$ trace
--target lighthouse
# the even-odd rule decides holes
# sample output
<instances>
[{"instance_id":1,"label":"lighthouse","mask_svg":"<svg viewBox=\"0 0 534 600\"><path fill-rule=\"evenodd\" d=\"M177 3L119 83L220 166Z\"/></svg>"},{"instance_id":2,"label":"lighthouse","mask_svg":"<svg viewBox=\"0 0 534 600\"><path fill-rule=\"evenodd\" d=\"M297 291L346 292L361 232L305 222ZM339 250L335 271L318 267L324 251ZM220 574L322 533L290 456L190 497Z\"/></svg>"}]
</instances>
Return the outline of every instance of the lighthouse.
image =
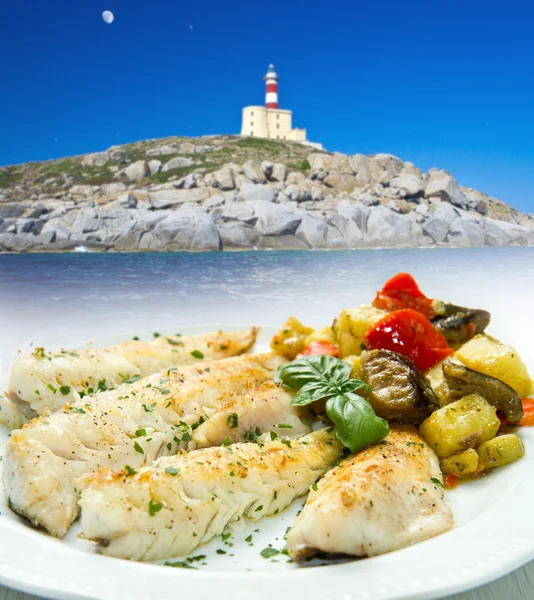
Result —
<instances>
[{"instance_id":1,"label":"lighthouse","mask_svg":"<svg viewBox=\"0 0 534 600\"><path fill-rule=\"evenodd\" d=\"M279 78L275 71L275 68L273 64L270 64L268 68L267 74L263 77L266 85L266 96L265 105L266 109L278 109L278 84Z\"/></svg>"}]
</instances>

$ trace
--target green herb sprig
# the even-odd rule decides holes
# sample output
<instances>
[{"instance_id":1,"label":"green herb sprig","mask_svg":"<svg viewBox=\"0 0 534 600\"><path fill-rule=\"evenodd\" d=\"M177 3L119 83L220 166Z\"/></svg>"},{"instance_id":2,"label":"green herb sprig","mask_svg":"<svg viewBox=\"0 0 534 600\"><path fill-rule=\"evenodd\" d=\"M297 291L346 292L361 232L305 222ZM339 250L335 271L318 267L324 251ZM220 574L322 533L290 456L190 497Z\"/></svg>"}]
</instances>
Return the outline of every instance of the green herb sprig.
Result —
<instances>
[{"instance_id":1,"label":"green herb sprig","mask_svg":"<svg viewBox=\"0 0 534 600\"><path fill-rule=\"evenodd\" d=\"M350 378L351 366L344 361L328 355L310 355L278 368L273 380L291 389L298 390L291 403L294 406L304 406L326 398L326 413L335 426L337 437L352 453L385 439L389 432L388 422L376 415L370 403L362 396L354 392L361 390L370 393L372 389L363 381Z\"/></svg>"}]
</instances>

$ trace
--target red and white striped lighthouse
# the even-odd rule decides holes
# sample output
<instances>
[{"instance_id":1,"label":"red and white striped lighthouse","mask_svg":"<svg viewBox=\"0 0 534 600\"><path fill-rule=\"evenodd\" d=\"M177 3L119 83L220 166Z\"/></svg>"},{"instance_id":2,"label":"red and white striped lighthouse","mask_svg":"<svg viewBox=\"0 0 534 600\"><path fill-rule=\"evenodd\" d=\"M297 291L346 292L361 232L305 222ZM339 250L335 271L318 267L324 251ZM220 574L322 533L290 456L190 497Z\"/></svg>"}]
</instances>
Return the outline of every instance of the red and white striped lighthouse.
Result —
<instances>
[{"instance_id":1,"label":"red and white striped lighthouse","mask_svg":"<svg viewBox=\"0 0 534 600\"><path fill-rule=\"evenodd\" d=\"M279 78L275 71L275 68L273 64L269 64L268 71L263 80L266 82L266 101L265 105L267 109L278 109L278 82Z\"/></svg>"}]
</instances>

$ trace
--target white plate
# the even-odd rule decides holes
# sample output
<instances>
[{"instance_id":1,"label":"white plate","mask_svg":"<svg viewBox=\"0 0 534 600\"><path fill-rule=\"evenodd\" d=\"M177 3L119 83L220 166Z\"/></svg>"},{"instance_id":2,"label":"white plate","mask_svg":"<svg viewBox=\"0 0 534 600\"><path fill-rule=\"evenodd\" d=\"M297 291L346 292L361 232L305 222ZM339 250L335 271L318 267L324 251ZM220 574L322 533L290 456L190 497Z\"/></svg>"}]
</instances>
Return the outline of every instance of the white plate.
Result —
<instances>
[{"instance_id":1,"label":"white plate","mask_svg":"<svg viewBox=\"0 0 534 600\"><path fill-rule=\"evenodd\" d=\"M259 552L270 544L279 549L284 547L284 534L303 502L298 500L282 514L234 533L224 544L220 537L199 549L192 555L206 555L206 560L194 563L198 570L137 563L106 557L94 553L91 544L76 538L76 524L64 540L58 540L30 527L7 508L4 494L0 498L0 583L28 592L56 599L87 598L102 600L172 600L191 596L198 600L232 597L236 600L280 600L302 598L309 600L371 600L431 599L465 590L486 583L515 569L534 557L534 520L530 514L534 502L534 430L524 429L520 432L528 452L523 460L496 471L483 479L463 485L445 494L455 514L456 526L452 531L409 548L375 558L324 564L316 560L299 567L282 555L269 559L262 558ZM266 350L274 329L264 328L254 349L260 351ZM130 339L134 333L103 340L93 345L102 346ZM204 326L181 328L184 334L214 330L217 326ZM8 435L0 427L0 455ZM253 546L244 541L252 532ZM162 334L175 333L175 329L161 330ZM217 554L217 549L225 549L226 555ZM141 339L152 337L149 331Z\"/></svg>"}]
</instances>

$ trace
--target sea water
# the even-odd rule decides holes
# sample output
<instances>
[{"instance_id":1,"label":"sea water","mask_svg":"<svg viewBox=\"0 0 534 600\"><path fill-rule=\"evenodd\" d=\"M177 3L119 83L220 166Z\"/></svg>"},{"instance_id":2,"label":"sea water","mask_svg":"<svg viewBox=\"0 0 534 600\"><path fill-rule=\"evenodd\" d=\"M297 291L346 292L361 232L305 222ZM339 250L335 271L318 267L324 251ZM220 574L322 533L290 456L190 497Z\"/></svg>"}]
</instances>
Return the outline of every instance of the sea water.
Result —
<instances>
[{"instance_id":1,"label":"sea water","mask_svg":"<svg viewBox=\"0 0 534 600\"><path fill-rule=\"evenodd\" d=\"M330 324L340 309L371 302L377 289L397 271L411 271L427 295L464 305L488 309L492 314L491 332L534 357L534 350L529 340L534 336L534 248L503 247L499 248L343 251L262 251L231 253L151 253L111 254L89 253L0 255L0 376L5 373L17 350L28 351L32 343L52 349L80 346L87 342L119 334L199 324L211 324L215 327L233 324L279 325L290 315L295 315L305 323L317 327Z\"/></svg>"}]
</instances>

